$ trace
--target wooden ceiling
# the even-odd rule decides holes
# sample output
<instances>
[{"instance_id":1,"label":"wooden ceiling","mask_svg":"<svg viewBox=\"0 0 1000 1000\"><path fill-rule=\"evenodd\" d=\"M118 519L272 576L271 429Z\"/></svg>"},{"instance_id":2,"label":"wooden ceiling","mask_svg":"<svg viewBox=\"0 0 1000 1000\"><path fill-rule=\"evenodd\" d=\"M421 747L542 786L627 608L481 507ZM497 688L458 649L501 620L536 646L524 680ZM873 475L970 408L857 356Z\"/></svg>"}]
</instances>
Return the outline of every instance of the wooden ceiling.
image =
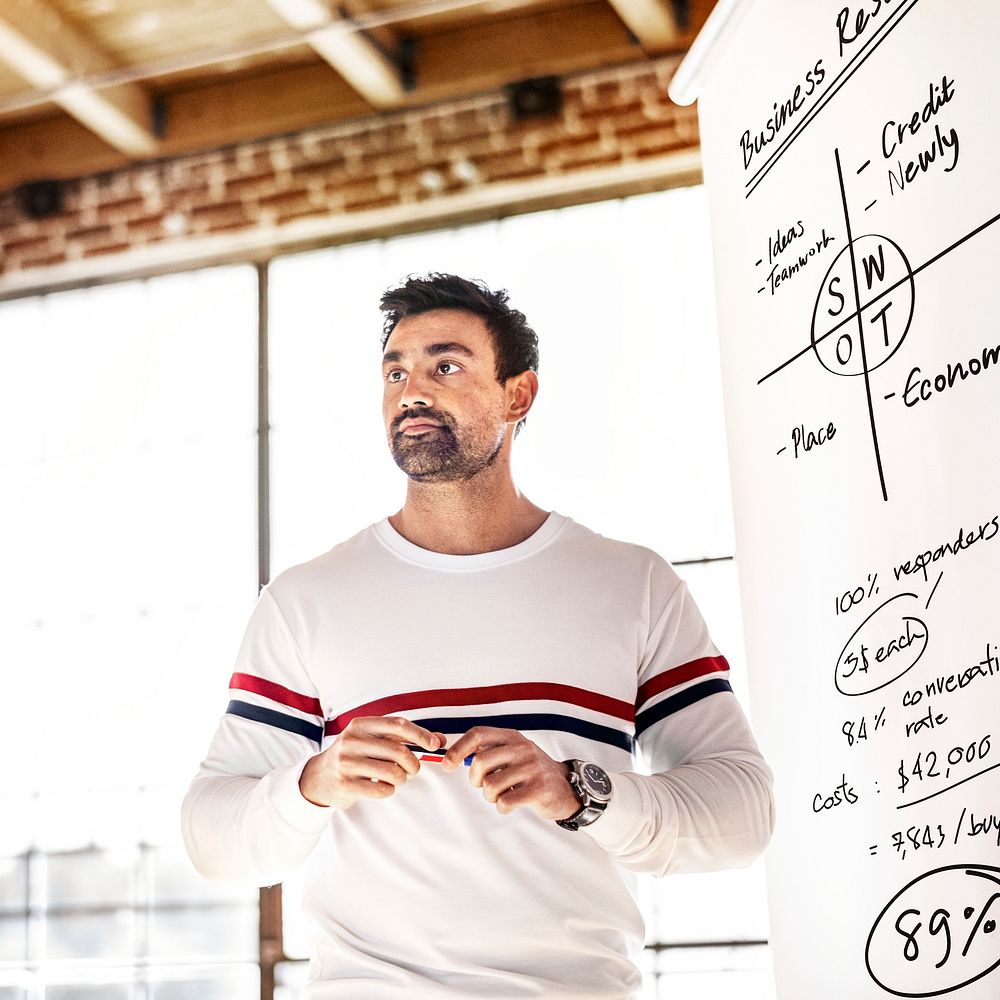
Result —
<instances>
[{"instance_id":1,"label":"wooden ceiling","mask_svg":"<svg viewBox=\"0 0 1000 1000\"><path fill-rule=\"evenodd\" d=\"M489 90L528 78L573 73L687 50L716 0L345 0L340 5L328 0L0 0L0 191L32 179L72 177L364 115Z\"/></svg>"}]
</instances>

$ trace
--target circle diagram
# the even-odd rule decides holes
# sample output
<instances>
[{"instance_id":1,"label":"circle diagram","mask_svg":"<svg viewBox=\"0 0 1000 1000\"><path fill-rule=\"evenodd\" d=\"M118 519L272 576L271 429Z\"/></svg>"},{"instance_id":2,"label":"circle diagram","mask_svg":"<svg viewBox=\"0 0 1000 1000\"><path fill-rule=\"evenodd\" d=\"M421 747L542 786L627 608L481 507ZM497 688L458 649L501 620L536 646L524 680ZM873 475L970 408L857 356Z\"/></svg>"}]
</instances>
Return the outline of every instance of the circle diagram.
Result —
<instances>
[{"instance_id":1,"label":"circle diagram","mask_svg":"<svg viewBox=\"0 0 1000 1000\"><path fill-rule=\"evenodd\" d=\"M888 361L901 345L909 329L913 313L915 289L913 273L907 258L895 242L884 236L869 234L857 238L836 257L824 277L814 308L811 327L812 348L821 364L834 375L856 376L873 371ZM856 305L855 287L862 302Z\"/></svg>"}]
</instances>

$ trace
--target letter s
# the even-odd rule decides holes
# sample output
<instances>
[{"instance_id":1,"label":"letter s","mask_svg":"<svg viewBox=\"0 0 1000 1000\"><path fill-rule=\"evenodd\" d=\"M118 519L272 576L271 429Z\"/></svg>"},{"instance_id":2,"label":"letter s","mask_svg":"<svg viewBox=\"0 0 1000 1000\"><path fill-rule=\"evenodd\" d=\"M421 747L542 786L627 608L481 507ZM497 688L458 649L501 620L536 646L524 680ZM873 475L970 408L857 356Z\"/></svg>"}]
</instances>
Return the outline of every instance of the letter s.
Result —
<instances>
[{"instance_id":1,"label":"letter s","mask_svg":"<svg viewBox=\"0 0 1000 1000\"><path fill-rule=\"evenodd\" d=\"M846 301L845 296L833 287L841 281L839 275L832 278L827 287L829 294L839 299L841 304L835 309L828 309L829 316L838 316L842 311Z\"/></svg>"}]
</instances>

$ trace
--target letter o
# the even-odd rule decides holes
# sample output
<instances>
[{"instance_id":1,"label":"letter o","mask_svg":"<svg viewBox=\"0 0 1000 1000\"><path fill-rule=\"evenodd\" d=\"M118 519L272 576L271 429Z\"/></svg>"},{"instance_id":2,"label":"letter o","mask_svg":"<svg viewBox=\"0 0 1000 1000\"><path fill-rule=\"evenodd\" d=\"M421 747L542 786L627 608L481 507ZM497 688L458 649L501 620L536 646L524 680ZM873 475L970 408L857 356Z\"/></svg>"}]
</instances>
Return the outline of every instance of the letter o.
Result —
<instances>
[{"instance_id":1,"label":"letter o","mask_svg":"<svg viewBox=\"0 0 1000 1000\"><path fill-rule=\"evenodd\" d=\"M842 365L846 365L850 360L853 349L853 342L851 336L845 333L841 335L837 342L836 351L836 355L838 360ZM841 357L841 345L846 341L847 347L847 353L846 357Z\"/></svg>"},{"instance_id":2,"label":"letter o","mask_svg":"<svg viewBox=\"0 0 1000 1000\"><path fill-rule=\"evenodd\" d=\"M947 386L947 381L944 375L940 374L934 378L934 387L936 391L943 392Z\"/></svg>"},{"instance_id":3,"label":"letter o","mask_svg":"<svg viewBox=\"0 0 1000 1000\"><path fill-rule=\"evenodd\" d=\"M981 363L977 358L972 358L969 362L969 370L972 375L978 375L981 371Z\"/></svg>"}]
</instances>

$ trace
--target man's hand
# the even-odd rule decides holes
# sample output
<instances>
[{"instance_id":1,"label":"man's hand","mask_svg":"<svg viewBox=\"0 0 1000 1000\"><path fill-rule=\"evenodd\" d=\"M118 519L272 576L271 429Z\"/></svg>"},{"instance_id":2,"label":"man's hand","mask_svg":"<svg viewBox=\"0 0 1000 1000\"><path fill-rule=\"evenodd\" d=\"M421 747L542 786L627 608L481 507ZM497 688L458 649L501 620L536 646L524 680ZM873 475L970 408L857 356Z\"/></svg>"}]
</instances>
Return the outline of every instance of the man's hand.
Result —
<instances>
[{"instance_id":1,"label":"man's hand","mask_svg":"<svg viewBox=\"0 0 1000 1000\"><path fill-rule=\"evenodd\" d=\"M459 766L468 755L475 754L470 769L470 781L474 787L481 788L487 801L495 804L500 814L507 814L522 806L530 806L544 819L558 820L567 818L580 810L581 804L567 778L569 768L561 762L556 761L516 730L476 726L461 736L442 759L442 769L449 771Z\"/></svg>"},{"instance_id":2,"label":"man's hand","mask_svg":"<svg viewBox=\"0 0 1000 1000\"><path fill-rule=\"evenodd\" d=\"M300 776L299 788L305 798L317 805L346 809L363 797L382 799L391 796L399 786L420 770L420 764L413 752L407 749L405 743L429 749L437 749L444 746L446 739L443 734L431 732L403 718L390 716L352 719L328 748L308 761Z\"/></svg>"}]
</instances>

